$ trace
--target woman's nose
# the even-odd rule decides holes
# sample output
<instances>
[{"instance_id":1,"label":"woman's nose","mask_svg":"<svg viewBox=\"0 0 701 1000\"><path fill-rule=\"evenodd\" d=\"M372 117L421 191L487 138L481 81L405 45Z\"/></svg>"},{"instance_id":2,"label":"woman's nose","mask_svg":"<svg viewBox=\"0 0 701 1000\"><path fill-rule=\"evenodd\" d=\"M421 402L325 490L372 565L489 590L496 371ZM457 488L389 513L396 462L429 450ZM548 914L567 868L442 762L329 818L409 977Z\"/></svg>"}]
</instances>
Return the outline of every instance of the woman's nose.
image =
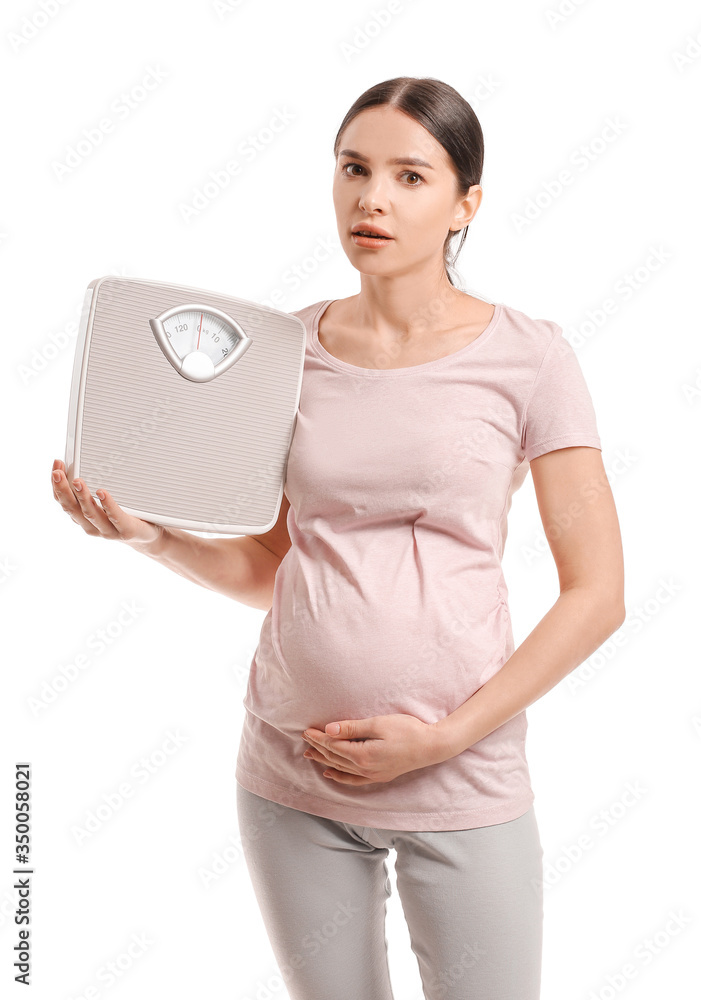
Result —
<instances>
[{"instance_id":1,"label":"woman's nose","mask_svg":"<svg viewBox=\"0 0 701 1000\"><path fill-rule=\"evenodd\" d=\"M376 182L368 185L363 191L359 199L359 207L369 212L380 209L384 211L386 208L386 198L381 188Z\"/></svg>"}]
</instances>

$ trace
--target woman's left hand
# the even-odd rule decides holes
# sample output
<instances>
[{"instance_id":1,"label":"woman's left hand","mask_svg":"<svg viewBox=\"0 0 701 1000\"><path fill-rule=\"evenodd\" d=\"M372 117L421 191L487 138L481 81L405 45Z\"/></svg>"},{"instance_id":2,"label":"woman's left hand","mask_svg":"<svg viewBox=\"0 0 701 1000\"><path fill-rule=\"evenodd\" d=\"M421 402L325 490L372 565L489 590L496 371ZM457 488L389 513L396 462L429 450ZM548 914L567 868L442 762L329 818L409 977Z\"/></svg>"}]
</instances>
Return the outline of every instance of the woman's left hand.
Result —
<instances>
[{"instance_id":1,"label":"woman's left hand","mask_svg":"<svg viewBox=\"0 0 701 1000\"><path fill-rule=\"evenodd\" d=\"M393 714L358 720L350 720L327 724L325 732L309 727L303 736L309 744L310 759L329 766L323 775L341 783L359 785L376 782L387 782L404 773L448 759L440 746L435 724L427 724L415 717L405 714ZM341 730L336 734L330 733L337 724Z\"/></svg>"}]
</instances>

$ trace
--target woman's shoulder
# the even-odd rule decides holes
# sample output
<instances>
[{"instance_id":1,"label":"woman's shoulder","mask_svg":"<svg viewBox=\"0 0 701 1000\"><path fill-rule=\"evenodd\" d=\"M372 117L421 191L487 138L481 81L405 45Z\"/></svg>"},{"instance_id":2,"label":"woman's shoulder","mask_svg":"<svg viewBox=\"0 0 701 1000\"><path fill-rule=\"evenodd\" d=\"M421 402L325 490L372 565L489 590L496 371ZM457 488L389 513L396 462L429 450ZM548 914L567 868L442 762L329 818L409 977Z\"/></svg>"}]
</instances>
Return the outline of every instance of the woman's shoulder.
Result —
<instances>
[{"instance_id":1,"label":"woman's shoulder","mask_svg":"<svg viewBox=\"0 0 701 1000\"><path fill-rule=\"evenodd\" d=\"M316 313L328 300L322 298L289 313L290 314L300 319L308 327Z\"/></svg>"},{"instance_id":2,"label":"woman's shoulder","mask_svg":"<svg viewBox=\"0 0 701 1000\"><path fill-rule=\"evenodd\" d=\"M555 338L564 339L562 327L553 320L533 315L507 303L501 303L501 318L499 324L499 336L494 343L513 360L519 359L522 363L539 365Z\"/></svg>"}]
</instances>

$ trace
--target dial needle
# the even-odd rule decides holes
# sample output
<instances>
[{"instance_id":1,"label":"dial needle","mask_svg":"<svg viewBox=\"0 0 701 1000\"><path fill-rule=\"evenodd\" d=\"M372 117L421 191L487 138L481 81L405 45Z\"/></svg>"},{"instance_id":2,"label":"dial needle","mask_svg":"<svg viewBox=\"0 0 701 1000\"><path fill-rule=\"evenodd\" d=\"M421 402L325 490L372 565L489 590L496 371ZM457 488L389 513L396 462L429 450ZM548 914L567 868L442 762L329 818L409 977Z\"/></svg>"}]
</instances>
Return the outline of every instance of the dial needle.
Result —
<instances>
[{"instance_id":1,"label":"dial needle","mask_svg":"<svg viewBox=\"0 0 701 1000\"><path fill-rule=\"evenodd\" d=\"M199 350L199 346L201 330L203 314L201 312L200 326L199 324L198 337L197 350Z\"/></svg>"}]
</instances>

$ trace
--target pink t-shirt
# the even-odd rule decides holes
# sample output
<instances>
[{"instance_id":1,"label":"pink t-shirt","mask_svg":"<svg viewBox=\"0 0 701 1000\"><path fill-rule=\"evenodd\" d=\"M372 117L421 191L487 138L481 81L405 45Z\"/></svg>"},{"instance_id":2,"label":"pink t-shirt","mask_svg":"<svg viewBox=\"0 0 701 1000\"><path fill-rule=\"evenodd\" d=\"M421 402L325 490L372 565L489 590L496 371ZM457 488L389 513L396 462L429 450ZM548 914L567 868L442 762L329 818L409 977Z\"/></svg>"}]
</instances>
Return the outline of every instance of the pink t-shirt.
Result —
<instances>
[{"instance_id":1,"label":"pink t-shirt","mask_svg":"<svg viewBox=\"0 0 701 1000\"><path fill-rule=\"evenodd\" d=\"M290 502L287 524L292 543L277 572L272 606L262 624L260 641L251 664L235 779L245 788L275 802L327 818L370 827L419 831L464 829L506 822L526 813L534 799L525 751L527 723L525 710L454 758L400 775L390 782L351 786L323 777L324 765L304 757L303 730L341 720L405 712L431 724L454 711L500 669L514 650L506 584L501 567L512 495L523 484L531 459L556 449L581 445L601 449L592 401L576 355L559 326L499 303L487 328L471 343L446 357L410 367L375 370L348 364L327 353L316 335L320 315L332 300L323 300L292 313L304 321L308 334L301 396L287 466L285 492Z\"/></svg>"}]
</instances>

